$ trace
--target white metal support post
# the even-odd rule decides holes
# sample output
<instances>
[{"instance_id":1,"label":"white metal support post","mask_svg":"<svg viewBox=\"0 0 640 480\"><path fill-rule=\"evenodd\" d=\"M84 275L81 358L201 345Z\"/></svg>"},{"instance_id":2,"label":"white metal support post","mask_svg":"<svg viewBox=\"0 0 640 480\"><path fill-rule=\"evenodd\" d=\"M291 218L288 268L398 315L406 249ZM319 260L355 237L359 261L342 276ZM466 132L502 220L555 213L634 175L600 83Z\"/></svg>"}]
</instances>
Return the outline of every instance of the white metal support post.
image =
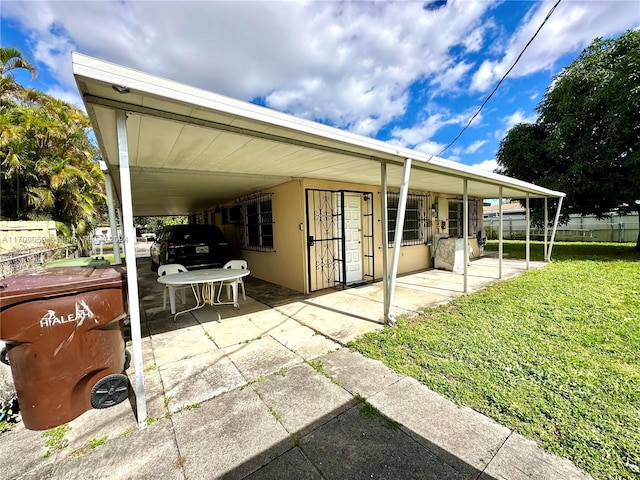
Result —
<instances>
[{"instance_id":1,"label":"white metal support post","mask_svg":"<svg viewBox=\"0 0 640 480\"><path fill-rule=\"evenodd\" d=\"M392 262L389 295L389 309L391 310L393 303L398 266L403 230L409 184L411 165L412 160L408 157L404 163L403 174L401 184L397 215L395 225L394 245ZM394 325L396 321L393 315L389 315L390 324Z\"/></svg>"},{"instance_id":2,"label":"white metal support post","mask_svg":"<svg viewBox=\"0 0 640 480\"><path fill-rule=\"evenodd\" d=\"M381 222L382 240L383 284L384 306L384 319L386 325L392 323L391 316L389 291L390 293L388 259L389 250L388 237L388 219L387 172L387 166L385 162L381 162L381 183L382 187L381 198Z\"/></svg>"},{"instance_id":3,"label":"white metal support post","mask_svg":"<svg viewBox=\"0 0 640 480\"><path fill-rule=\"evenodd\" d=\"M553 228L550 240L549 249L547 255L547 262L550 262L551 260L552 251L558 224L562 205L564 197L559 197L559 200L557 209Z\"/></svg>"},{"instance_id":4,"label":"white metal support post","mask_svg":"<svg viewBox=\"0 0 640 480\"><path fill-rule=\"evenodd\" d=\"M135 371L135 387L138 428L143 430L146 426L147 411L144 384L140 318L140 311L137 275L135 246L136 236L133 218L131 184L126 126L126 112L119 110L116 114L116 122L119 158L123 221L122 225L126 264L129 314L133 348L133 360Z\"/></svg>"},{"instance_id":5,"label":"white metal support post","mask_svg":"<svg viewBox=\"0 0 640 480\"><path fill-rule=\"evenodd\" d=\"M106 168L106 164L101 160L101 167L103 170L105 181L105 186L107 198L108 211L114 257L114 263L118 265L122 263L120 252L120 246L117 229L116 216L113 197L113 188L110 174Z\"/></svg>"},{"instance_id":6,"label":"white metal support post","mask_svg":"<svg viewBox=\"0 0 640 480\"><path fill-rule=\"evenodd\" d=\"M525 251L526 265L526 269L529 270L530 264L530 197L528 192L526 195L526 203L525 201L526 209L526 222L525 229L526 227L525 238L526 242L525 243Z\"/></svg>"},{"instance_id":7,"label":"white metal support post","mask_svg":"<svg viewBox=\"0 0 640 480\"><path fill-rule=\"evenodd\" d=\"M464 263L464 285L463 292L466 294L468 291L468 274L469 252L468 229L469 225L468 218L469 211L468 204L468 180L464 178L463 183L463 245L464 253L463 257Z\"/></svg>"},{"instance_id":8,"label":"white metal support post","mask_svg":"<svg viewBox=\"0 0 640 480\"><path fill-rule=\"evenodd\" d=\"M501 185L499 188L499 244L498 248L499 270L499 279L502 279L502 271L503 249L503 188Z\"/></svg>"},{"instance_id":9,"label":"white metal support post","mask_svg":"<svg viewBox=\"0 0 640 480\"><path fill-rule=\"evenodd\" d=\"M544 237L543 252L543 256L545 263L547 260L547 252L548 244L547 240L548 234L548 197L544 197L544 226L543 233Z\"/></svg>"}]
</instances>

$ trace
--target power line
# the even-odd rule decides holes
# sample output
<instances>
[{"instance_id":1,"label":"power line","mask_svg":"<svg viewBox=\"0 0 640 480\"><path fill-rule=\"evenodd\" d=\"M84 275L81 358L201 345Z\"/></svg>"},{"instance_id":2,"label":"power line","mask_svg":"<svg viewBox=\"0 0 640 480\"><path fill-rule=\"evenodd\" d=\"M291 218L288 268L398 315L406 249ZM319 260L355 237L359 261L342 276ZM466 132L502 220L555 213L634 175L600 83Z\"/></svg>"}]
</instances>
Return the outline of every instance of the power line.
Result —
<instances>
[{"instance_id":1,"label":"power line","mask_svg":"<svg viewBox=\"0 0 640 480\"><path fill-rule=\"evenodd\" d=\"M527 49L547 22L557 7L562 1L558 0L549 11L543 21L534 34L524 47L514 62L497 84L479 108L471 118L467 124L447 146L436 155L441 156L444 152L454 145L457 141L470 126L473 121L480 113L484 107L493 96L503 82L519 61Z\"/></svg>"}]
</instances>

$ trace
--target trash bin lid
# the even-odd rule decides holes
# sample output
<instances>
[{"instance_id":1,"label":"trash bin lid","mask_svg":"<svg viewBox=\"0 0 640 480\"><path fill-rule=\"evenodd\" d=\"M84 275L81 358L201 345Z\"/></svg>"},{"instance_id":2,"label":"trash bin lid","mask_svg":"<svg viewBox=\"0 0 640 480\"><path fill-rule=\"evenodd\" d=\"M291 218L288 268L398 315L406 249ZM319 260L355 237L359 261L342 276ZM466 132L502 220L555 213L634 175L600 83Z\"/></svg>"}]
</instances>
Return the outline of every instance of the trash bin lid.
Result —
<instances>
[{"instance_id":1,"label":"trash bin lid","mask_svg":"<svg viewBox=\"0 0 640 480\"><path fill-rule=\"evenodd\" d=\"M69 267L37 268L36 269L0 280L0 309L5 309L17 303L36 299L107 288L123 288L123 267L113 268Z\"/></svg>"}]
</instances>

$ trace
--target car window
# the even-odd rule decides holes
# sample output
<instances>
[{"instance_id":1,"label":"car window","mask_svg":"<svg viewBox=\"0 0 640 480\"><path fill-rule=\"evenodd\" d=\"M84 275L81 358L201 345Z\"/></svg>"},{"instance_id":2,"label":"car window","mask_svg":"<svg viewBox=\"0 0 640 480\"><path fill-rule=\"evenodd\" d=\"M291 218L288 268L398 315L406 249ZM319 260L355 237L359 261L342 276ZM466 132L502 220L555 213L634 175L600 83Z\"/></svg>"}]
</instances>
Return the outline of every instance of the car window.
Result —
<instances>
[{"instance_id":1,"label":"car window","mask_svg":"<svg viewBox=\"0 0 640 480\"><path fill-rule=\"evenodd\" d=\"M212 242L225 241L224 235L222 233L216 226L201 226L193 225L188 227L178 228L170 230L170 237L168 240L175 243L187 242L191 243L196 242L200 243L205 242Z\"/></svg>"}]
</instances>

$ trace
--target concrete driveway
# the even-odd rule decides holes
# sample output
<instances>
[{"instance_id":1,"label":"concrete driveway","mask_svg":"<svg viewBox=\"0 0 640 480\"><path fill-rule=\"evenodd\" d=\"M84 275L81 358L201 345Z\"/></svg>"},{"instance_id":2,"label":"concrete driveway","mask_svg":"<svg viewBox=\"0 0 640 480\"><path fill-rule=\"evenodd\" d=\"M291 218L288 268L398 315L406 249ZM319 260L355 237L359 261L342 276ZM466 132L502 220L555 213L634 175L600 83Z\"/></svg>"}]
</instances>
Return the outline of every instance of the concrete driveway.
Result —
<instances>
[{"instance_id":1,"label":"concrete driveway","mask_svg":"<svg viewBox=\"0 0 640 480\"><path fill-rule=\"evenodd\" d=\"M468 408L461 408L408 377L400 377L380 363L348 350L346 343L367 332L382 328L382 284L307 296L249 278L245 283L248 296L239 307L209 307L179 316L176 323L162 307L162 289L144 263L140 270L145 385L149 410L148 428L138 431L132 405L127 402L108 409L90 411L68 424L58 443L48 447L41 433L18 428L0 435L0 454L5 461L0 478L51 479L85 478L268 479L565 479L590 478L568 461L546 454L530 441ZM433 270L399 278L395 300L396 314L414 314L426 306L441 304L462 293L462 275ZM469 285L471 292L497 280L497 260L486 258L471 263ZM524 272L524 262L504 260L504 279Z\"/></svg>"}]
</instances>

